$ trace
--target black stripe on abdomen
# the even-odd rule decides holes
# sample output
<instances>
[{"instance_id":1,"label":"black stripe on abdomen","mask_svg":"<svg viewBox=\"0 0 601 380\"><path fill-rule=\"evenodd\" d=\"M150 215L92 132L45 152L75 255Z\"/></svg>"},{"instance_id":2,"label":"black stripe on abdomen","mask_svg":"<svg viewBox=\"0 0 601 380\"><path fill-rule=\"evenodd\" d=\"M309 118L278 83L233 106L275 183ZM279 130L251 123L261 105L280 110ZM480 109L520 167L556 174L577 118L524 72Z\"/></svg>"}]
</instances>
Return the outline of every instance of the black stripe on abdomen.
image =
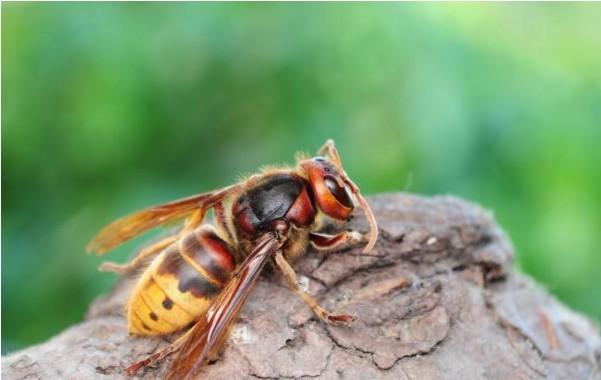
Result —
<instances>
[{"instance_id":1,"label":"black stripe on abdomen","mask_svg":"<svg viewBox=\"0 0 601 380\"><path fill-rule=\"evenodd\" d=\"M190 292L195 298L211 298L219 293L222 287L221 285L213 283L210 279L206 278L182 257L177 248L173 247L168 250L163 261L156 270L159 275L170 274L174 276L177 280L178 286L178 290L183 293Z\"/></svg>"}]
</instances>

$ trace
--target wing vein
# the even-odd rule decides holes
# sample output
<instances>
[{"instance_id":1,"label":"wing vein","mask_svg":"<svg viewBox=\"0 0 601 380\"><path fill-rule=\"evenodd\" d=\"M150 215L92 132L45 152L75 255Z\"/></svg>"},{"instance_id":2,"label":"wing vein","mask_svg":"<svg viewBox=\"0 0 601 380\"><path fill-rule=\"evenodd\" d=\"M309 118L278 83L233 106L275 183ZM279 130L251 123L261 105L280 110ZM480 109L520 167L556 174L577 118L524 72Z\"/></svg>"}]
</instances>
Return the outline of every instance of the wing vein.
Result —
<instances>
[{"instance_id":1,"label":"wing vein","mask_svg":"<svg viewBox=\"0 0 601 380\"><path fill-rule=\"evenodd\" d=\"M207 357L217 351L228 336L229 328L237 318L255 283L268 259L274 255L283 243L278 241L272 231L262 235L256 242L251 252L240 266L237 272L213 302L205 314L201 316L181 347L178 355L169 368L166 376L167 380L178 379L186 379L191 378L196 374Z\"/></svg>"}]
</instances>

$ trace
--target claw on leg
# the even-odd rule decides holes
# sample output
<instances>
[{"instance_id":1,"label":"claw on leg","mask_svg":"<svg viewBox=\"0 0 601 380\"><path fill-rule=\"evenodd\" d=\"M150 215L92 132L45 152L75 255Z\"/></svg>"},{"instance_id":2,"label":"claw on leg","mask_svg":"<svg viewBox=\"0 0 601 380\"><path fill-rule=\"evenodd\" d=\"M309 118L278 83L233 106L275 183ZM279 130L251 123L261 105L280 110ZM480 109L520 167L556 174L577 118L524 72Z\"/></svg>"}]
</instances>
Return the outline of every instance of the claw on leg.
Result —
<instances>
[{"instance_id":1,"label":"claw on leg","mask_svg":"<svg viewBox=\"0 0 601 380\"><path fill-rule=\"evenodd\" d=\"M351 326L353 322L357 319L353 316L349 315L328 315L326 321L330 324L334 325L338 325Z\"/></svg>"},{"instance_id":2,"label":"claw on leg","mask_svg":"<svg viewBox=\"0 0 601 380\"><path fill-rule=\"evenodd\" d=\"M333 325L339 325L350 326L355 319L353 316L342 314L339 315L331 313L319 305L316 300L312 298L309 294L305 292L300 288L296 274L293 269L284 258L281 251L276 254L276 263L284 275L291 289L300 296L303 300L311 309L318 318L326 323Z\"/></svg>"},{"instance_id":3,"label":"claw on leg","mask_svg":"<svg viewBox=\"0 0 601 380\"><path fill-rule=\"evenodd\" d=\"M331 325L351 326L356 319L356 317L350 315L342 314L337 315L329 313L328 311L318 306L313 310L319 318L323 321Z\"/></svg>"},{"instance_id":4,"label":"claw on leg","mask_svg":"<svg viewBox=\"0 0 601 380\"><path fill-rule=\"evenodd\" d=\"M150 365L168 355L168 353L163 353L164 349L158 352L151 355L144 359L134 363L124 369L125 373L130 376L134 376L139 370Z\"/></svg>"},{"instance_id":5,"label":"claw on leg","mask_svg":"<svg viewBox=\"0 0 601 380\"><path fill-rule=\"evenodd\" d=\"M130 376L134 376L137 372L144 368L153 364L163 359L172 353L177 351L185 341L192 329L190 329L185 333L183 334L174 341L172 343L147 357L143 359L133 363L124 369L125 373Z\"/></svg>"},{"instance_id":6,"label":"claw on leg","mask_svg":"<svg viewBox=\"0 0 601 380\"><path fill-rule=\"evenodd\" d=\"M310 233L309 237L312 245L319 251L328 252L345 247L351 247L368 242L368 237L358 231L350 230L333 235L322 233Z\"/></svg>"},{"instance_id":7,"label":"claw on leg","mask_svg":"<svg viewBox=\"0 0 601 380\"><path fill-rule=\"evenodd\" d=\"M139 361L135 362L124 369L125 373L130 376L134 376L138 371L156 362L161 360L172 353L178 350L182 342L180 336L176 341L162 349L143 359Z\"/></svg>"}]
</instances>

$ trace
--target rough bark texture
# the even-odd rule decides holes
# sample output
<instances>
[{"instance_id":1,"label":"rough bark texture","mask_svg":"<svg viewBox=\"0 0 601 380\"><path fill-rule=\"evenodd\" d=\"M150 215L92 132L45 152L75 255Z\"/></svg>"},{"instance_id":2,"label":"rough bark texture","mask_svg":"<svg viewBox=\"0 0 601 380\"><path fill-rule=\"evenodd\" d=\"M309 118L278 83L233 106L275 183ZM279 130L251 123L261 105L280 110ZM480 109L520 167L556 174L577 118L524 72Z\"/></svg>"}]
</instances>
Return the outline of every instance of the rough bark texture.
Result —
<instances>
[{"instance_id":1,"label":"rough bark texture","mask_svg":"<svg viewBox=\"0 0 601 380\"><path fill-rule=\"evenodd\" d=\"M403 194L390 194L370 198L380 225L380 238L374 251L366 256L356 249L323 256L312 251L295 265L310 293L318 296L330 310L357 315L358 319L351 328L327 326L315 319L300 299L287 289L279 275L271 274L261 279L242 314L220 360L206 366L199 376L212 379L292 378L359 379L600 379L601 343L598 328L585 318L569 310L524 275L513 273L511 267L513 252L510 242L488 212L479 207L451 197L424 198ZM101 297L92 304L84 322L72 327L45 343L2 358L2 378L9 379L66 378L70 379L121 378L123 367L165 345L167 338L132 338L127 335L122 307L136 278L123 278L111 294ZM149 379L162 378L167 362L148 369L139 376ZM358 214L353 226L366 229L365 220Z\"/></svg>"}]
</instances>

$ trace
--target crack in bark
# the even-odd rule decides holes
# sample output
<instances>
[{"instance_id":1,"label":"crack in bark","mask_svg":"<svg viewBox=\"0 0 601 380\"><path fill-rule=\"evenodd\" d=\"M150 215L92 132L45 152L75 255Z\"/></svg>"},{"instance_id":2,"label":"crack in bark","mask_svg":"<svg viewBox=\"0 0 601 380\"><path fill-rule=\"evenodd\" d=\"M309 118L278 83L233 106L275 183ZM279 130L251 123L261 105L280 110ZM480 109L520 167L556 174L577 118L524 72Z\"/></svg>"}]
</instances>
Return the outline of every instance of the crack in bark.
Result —
<instances>
[{"instance_id":1,"label":"crack in bark","mask_svg":"<svg viewBox=\"0 0 601 380\"><path fill-rule=\"evenodd\" d=\"M246 347L234 345L233 350L239 354L226 356L215 366L205 366L202 377L236 378L242 375L258 379L307 379L338 374L353 379L383 376L412 380L411 375L426 379L445 378L450 367L457 376L472 374L474 369L483 368L487 376L495 378L540 377L546 374L553 378L591 378L598 375L601 352L601 340L594 328L585 327L579 332L568 357L545 354L530 336L534 336L528 324L520 328L511 323L515 316L496 308L491 295L513 289L521 289L526 301L569 319L563 307L531 286L523 286L513 280L521 275L508 275L513 254L511 246L503 232L494 224L490 215L478 207L449 197L424 198L401 194L389 194L369 199L380 225L380 236L375 252L366 256L354 248L327 255L311 252L297 268L309 280L319 296L366 319L351 333L317 322L313 314L301 314L287 287L267 276L262 276L261 297L251 298L242 315L248 327L269 335ZM134 279L126 276L109 294L96 301L91 307L86 321L44 344L2 359L2 378L24 378L56 376L81 379L116 375L122 362L154 351L164 343L162 339L133 340L124 338L122 305ZM280 344L292 335L296 337L305 331L311 335L311 341L298 341L290 353L280 352L288 346ZM411 284L403 288L392 287L390 293L378 292L399 277L406 277ZM167 362L144 371L143 377L163 377ZM472 345L495 340L498 349L493 355ZM471 326L458 327L464 316L477 330L479 342L474 344ZM270 366L274 353L285 359L287 363ZM278 372L300 376L279 376ZM427 364L416 369L415 362ZM370 339L383 339L377 345ZM363 220L359 227L366 228ZM503 333L506 339L498 339Z\"/></svg>"},{"instance_id":2,"label":"crack in bark","mask_svg":"<svg viewBox=\"0 0 601 380\"><path fill-rule=\"evenodd\" d=\"M485 295L485 306L491 313L493 318L497 323L506 333L505 335L511 348L515 351L521 362L537 374L543 377L547 377L547 373L537 368L525 358L523 352L520 352L514 341L512 341L510 337L512 333L518 334L524 342L526 342L533 350L540 360L544 365L544 353L534 340L529 337L526 333L509 321L504 318L498 313L494 304L489 298L489 295Z\"/></svg>"},{"instance_id":3,"label":"crack in bark","mask_svg":"<svg viewBox=\"0 0 601 380\"><path fill-rule=\"evenodd\" d=\"M445 341L448 335L429 348L412 354L403 355L397 358L391 366L386 368L376 365L380 370L385 371L390 371L398 364L403 360L434 353Z\"/></svg>"},{"instance_id":4,"label":"crack in bark","mask_svg":"<svg viewBox=\"0 0 601 380\"><path fill-rule=\"evenodd\" d=\"M275 380L280 379L285 379L300 380L306 378L318 378L322 376L325 371L329 368L331 356L334 349L334 345L331 345L328 353L326 357L326 363L324 367L320 369L319 374L315 375L309 375L309 374L298 376L287 376L280 374L277 376L263 376L259 375L254 371L250 371L246 374L254 378L261 379ZM249 368L252 368L252 364L251 366L249 362ZM248 363L248 359L247 360Z\"/></svg>"},{"instance_id":5,"label":"crack in bark","mask_svg":"<svg viewBox=\"0 0 601 380\"><path fill-rule=\"evenodd\" d=\"M373 358L374 352L366 350L361 349L357 347L349 347L342 344L334 337L326 326L323 326L326 334L333 344L344 351L361 358L365 358L365 354L370 358L373 364ZM359 355L363 353L364 355Z\"/></svg>"}]
</instances>

